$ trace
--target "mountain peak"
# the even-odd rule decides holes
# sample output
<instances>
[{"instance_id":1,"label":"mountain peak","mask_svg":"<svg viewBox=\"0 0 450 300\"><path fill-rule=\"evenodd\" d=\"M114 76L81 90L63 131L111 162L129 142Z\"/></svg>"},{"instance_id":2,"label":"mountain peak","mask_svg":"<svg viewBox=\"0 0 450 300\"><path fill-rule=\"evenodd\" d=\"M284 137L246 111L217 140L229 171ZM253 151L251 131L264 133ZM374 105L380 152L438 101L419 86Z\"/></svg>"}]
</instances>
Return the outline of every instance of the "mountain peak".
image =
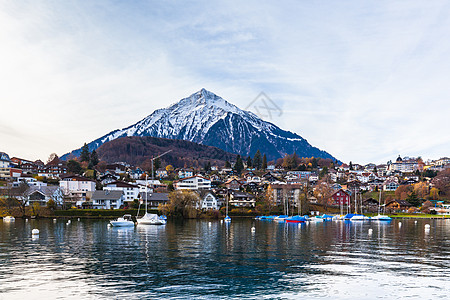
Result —
<instances>
[{"instance_id":1,"label":"mountain peak","mask_svg":"<svg viewBox=\"0 0 450 300\"><path fill-rule=\"evenodd\" d=\"M240 113L242 111L239 108L223 99L223 98L209 91L204 88L194 93L188 97L184 98L168 107L169 110L177 109L182 107L186 109L193 110L204 107L208 109L215 108L220 110L226 112Z\"/></svg>"},{"instance_id":2,"label":"mountain peak","mask_svg":"<svg viewBox=\"0 0 450 300\"><path fill-rule=\"evenodd\" d=\"M312 146L300 136L294 133L283 130L271 123L263 120L251 112L245 111L230 103L214 93L203 88L198 91L166 108L159 109L140 121L126 128L114 131L88 144L91 151L104 143L125 136L149 136L190 141L205 145L215 146L229 152L246 156L255 154L257 150L267 154L268 159L277 159L287 154L296 152L299 156L308 157L334 158L326 152ZM74 155L79 155L80 149L74 151Z\"/></svg>"}]
</instances>

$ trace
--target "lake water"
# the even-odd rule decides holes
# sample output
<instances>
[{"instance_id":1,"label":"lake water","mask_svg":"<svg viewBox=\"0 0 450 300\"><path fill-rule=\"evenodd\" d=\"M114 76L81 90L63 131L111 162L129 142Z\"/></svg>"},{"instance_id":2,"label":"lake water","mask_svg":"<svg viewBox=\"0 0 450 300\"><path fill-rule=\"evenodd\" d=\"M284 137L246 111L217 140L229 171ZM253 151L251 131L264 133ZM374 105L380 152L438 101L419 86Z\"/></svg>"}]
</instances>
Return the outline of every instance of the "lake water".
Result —
<instances>
[{"instance_id":1,"label":"lake water","mask_svg":"<svg viewBox=\"0 0 450 300\"><path fill-rule=\"evenodd\" d=\"M420 299L448 298L450 290L450 241L450 220L404 220L385 223L366 222L362 223L330 222L302 225L243 219L234 219L230 225L217 221L201 221L169 222L164 226L145 226L133 228L108 228L108 222L101 220L73 220L68 226L64 220L19 220L9 223L0 220L0 299L121 299L194 298L204 299L225 298L330 299L397 299L401 298ZM39 238L33 238L31 232L34 227L40 230ZM429 231L424 230L425 224L432 225Z\"/></svg>"}]
</instances>

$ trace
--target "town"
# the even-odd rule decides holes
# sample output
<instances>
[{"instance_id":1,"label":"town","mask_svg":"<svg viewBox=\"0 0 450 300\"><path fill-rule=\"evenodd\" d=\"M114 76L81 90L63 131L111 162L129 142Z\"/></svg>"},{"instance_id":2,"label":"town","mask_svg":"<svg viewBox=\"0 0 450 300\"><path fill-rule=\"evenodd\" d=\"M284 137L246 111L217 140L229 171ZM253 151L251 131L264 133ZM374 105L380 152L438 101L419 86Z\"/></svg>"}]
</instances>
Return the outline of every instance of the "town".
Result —
<instances>
[{"instance_id":1,"label":"town","mask_svg":"<svg viewBox=\"0 0 450 300\"><path fill-rule=\"evenodd\" d=\"M450 214L450 181L450 158L446 157L435 160L424 161L420 158L398 157L384 164L375 164L339 163L330 159L312 158L300 158L295 153L270 162L258 150L253 157L240 158L239 154L234 162L227 162L222 166L207 164L201 168L175 168L168 162L156 159L151 167L133 166L125 162L107 163L99 159L95 150L90 153L85 143L79 158L61 161L55 153L51 155L46 163L19 158L0 151L0 216L13 215L17 217L39 216L44 207L47 211L70 210L112 210L135 209L145 202L148 208L171 216L196 217L203 215L219 217L224 215L224 208L228 203L230 216L253 216L265 214L308 214L312 212L339 213L345 208L347 212L376 213L380 208L389 213L427 214L446 215ZM196 212L187 214L176 200L184 194L191 194L190 202L182 204L189 207Z\"/></svg>"}]
</instances>

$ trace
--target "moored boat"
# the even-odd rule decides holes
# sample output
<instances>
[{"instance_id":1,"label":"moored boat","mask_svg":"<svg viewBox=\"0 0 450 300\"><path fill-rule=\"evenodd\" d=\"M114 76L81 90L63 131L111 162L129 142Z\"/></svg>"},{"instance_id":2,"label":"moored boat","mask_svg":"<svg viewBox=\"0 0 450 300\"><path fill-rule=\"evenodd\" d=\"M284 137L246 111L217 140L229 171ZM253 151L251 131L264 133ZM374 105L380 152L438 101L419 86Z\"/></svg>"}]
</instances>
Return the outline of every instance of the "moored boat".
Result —
<instances>
[{"instance_id":1,"label":"moored boat","mask_svg":"<svg viewBox=\"0 0 450 300\"><path fill-rule=\"evenodd\" d=\"M280 215L276 217L275 216L274 221L280 222L283 222L290 216L286 215Z\"/></svg>"},{"instance_id":2,"label":"moored boat","mask_svg":"<svg viewBox=\"0 0 450 300\"><path fill-rule=\"evenodd\" d=\"M110 224L115 227L119 227L134 226L135 224L132 220L132 219L131 215L127 214L126 213L123 217L119 217L118 219L110 221Z\"/></svg>"},{"instance_id":3,"label":"moored boat","mask_svg":"<svg viewBox=\"0 0 450 300\"><path fill-rule=\"evenodd\" d=\"M138 226L139 225L164 225L166 224L166 220L163 219L158 216L157 214L145 213L143 217L137 219Z\"/></svg>"},{"instance_id":4,"label":"moored boat","mask_svg":"<svg viewBox=\"0 0 450 300\"><path fill-rule=\"evenodd\" d=\"M15 217L11 216L7 216L3 217L3 220L8 222L13 221L15 221Z\"/></svg>"},{"instance_id":5,"label":"moored boat","mask_svg":"<svg viewBox=\"0 0 450 300\"><path fill-rule=\"evenodd\" d=\"M288 223L303 223L307 221L307 219L303 216L299 216L300 215L296 216L292 216L285 219L285 222Z\"/></svg>"}]
</instances>

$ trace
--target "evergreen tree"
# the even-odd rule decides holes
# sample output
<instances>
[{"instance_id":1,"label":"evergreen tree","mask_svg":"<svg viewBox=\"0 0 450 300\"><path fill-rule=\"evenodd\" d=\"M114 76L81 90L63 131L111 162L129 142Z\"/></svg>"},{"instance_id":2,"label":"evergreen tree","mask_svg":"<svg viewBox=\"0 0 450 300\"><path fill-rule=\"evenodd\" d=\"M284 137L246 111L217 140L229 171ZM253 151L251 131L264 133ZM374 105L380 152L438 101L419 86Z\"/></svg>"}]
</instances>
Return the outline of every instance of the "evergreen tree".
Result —
<instances>
[{"instance_id":1,"label":"evergreen tree","mask_svg":"<svg viewBox=\"0 0 450 300\"><path fill-rule=\"evenodd\" d=\"M84 145L81 149L80 159L82 162L86 161L84 162L89 162L90 160L90 154L88 146L85 142Z\"/></svg>"},{"instance_id":2,"label":"evergreen tree","mask_svg":"<svg viewBox=\"0 0 450 300\"><path fill-rule=\"evenodd\" d=\"M349 169L352 170L353 170L353 165L351 161L350 161L349 165Z\"/></svg>"},{"instance_id":3,"label":"evergreen tree","mask_svg":"<svg viewBox=\"0 0 450 300\"><path fill-rule=\"evenodd\" d=\"M421 201L418 197L417 195L413 190L408 196L406 199L409 203L416 207L419 207L421 205Z\"/></svg>"},{"instance_id":4,"label":"evergreen tree","mask_svg":"<svg viewBox=\"0 0 450 300\"><path fill-rule=\"evenodd\" d=\"M250 156L247 157L246 165L247 163L247 168L251 168L252 166L252 160Z\"/></svg>"},{"instance_id":5,"label":"evergreen tree","mask_svg":"<svg viewBox=\"0 0 450 300\"><path fill-rule=\"evenodd\" d=\"M157 158L153 160L153 163L154 171L159 170L157 169L161 168L161 162L160 158Z\"/></svg>"},{"instance_id":6,"label":"evergreen tree","mask_svg":"<svg viewBox=\"0 0 450 300\"><path fill-rule=\"evenodd\" d=\"M312 162L312 167L313 169L317 168L318 162L316 158L314 157L313 157L312 161L311 164Z\"/></svg>"},{"instance_id":7,"label":"evergreen tree","mask_svg":"<svg viewBox=\"0 0 450 300\"><path fill-rule=\"evenodd\" d=\"M94 167L95 166L99 163L99 161L98 156L95 150L94 149L91 153L90 157L90 161Z\"/></svg>"},{"instance_id":8,"label":"evergreen tree","mask_svg":"<svg viewBox=\"0 0 450 300\"><path fill-rule=\"evenodd\" d=\"M227 160L225 163L225 168L231 168L231 165L229 161Z\"/></svg>"},{"instance_id":9,"label":"evergreen tree","mask_svg":"<svg viewBox=\"0 0 450 300\"><path fill-rule=\"evenodd\" d=\"M261 154L259 150L257 150L253 159L253 166L257 169L261 169L262 161Z\"/></svg>"},{"instance_id":10,"label":"evergreen tree","mask_svg":"<svg viewBox=\"0 0 450 300\"><path fill-rule=\"evenodd\" d=\"M82 168L79 162L75 160L69 160L67 164L67 168L69 173L78 174L81 172Z\"/></svg>"},{"instance_id":11,"label":"evergreen tree","mask_svg":"<svg viewBox=\"0 0 450 300\"><path fill-rule=\"evenodd\" d=\"M233 169L239 174L241 173L244 168L244 166L240 155L237 155L236 162Z\"/></svg>"},{"instance_id":12,"label":"evergreen tree","mask_svg":"<svg viewBox=\"0 0 450 300\"><path fill-rule=\"evenodd\" d=\"M205 172L210 172L211 170L211 164L212 163L209 162L205 163L204 168Z\"/></svg>"},{"instance_id":13,"label":"evergreen tree","mask_svg":"<svg viewBox=\"0 0 450 300\"><path fill-rule=\"evenodd\" d=\"M262 169L265 170L267 169L267 158L265 153L263 156L262 165Z\"/></svg>"},{"instance_id":14,"label":"evergreen tree","mask_svg":"<svg viewBox=\"0 0 450 300\"><path fill-rule=\"evenodd\" d=\"M373 173L376 174L377 174L378 171L376 166L374 166Z\"/></svg>"}]
</instances>

